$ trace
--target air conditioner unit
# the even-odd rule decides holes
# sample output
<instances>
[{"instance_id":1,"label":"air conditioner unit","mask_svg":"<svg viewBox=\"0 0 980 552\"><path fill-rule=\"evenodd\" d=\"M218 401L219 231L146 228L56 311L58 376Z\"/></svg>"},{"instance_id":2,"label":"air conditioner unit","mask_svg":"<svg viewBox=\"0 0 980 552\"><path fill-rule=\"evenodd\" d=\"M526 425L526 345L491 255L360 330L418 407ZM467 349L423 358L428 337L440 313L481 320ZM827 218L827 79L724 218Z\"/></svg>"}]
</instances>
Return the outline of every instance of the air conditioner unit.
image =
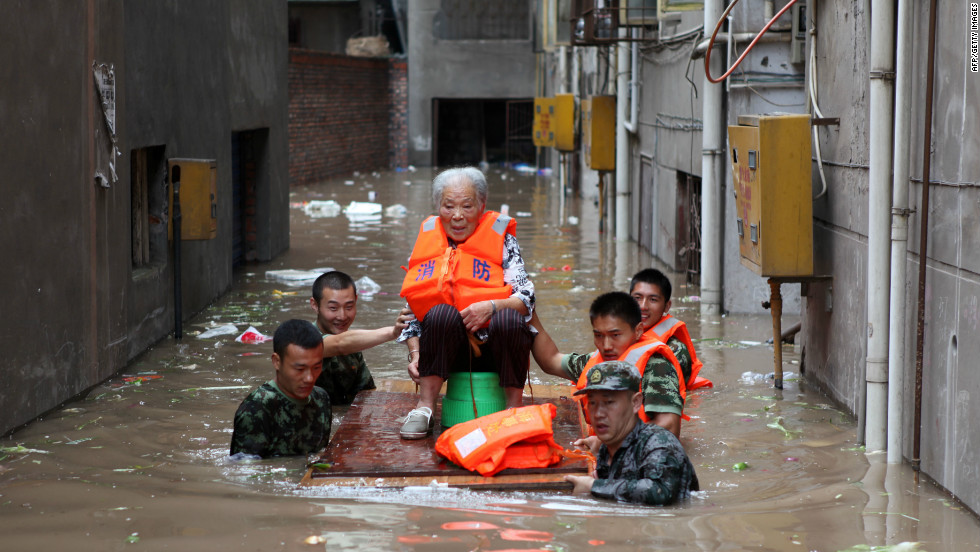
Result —
<instances>
[{"instance_id":1,"label":"air conditioner unit","mask_svg":"<svg viewBox=\"0 0 980 552\"><path fill-rule=\"evenodd\" d=\"M573 0L571 16L571 41L573 45L590 45L612 43L617 40L619 21L619 15L618 0Z\"/></svg>"}]
</instances>

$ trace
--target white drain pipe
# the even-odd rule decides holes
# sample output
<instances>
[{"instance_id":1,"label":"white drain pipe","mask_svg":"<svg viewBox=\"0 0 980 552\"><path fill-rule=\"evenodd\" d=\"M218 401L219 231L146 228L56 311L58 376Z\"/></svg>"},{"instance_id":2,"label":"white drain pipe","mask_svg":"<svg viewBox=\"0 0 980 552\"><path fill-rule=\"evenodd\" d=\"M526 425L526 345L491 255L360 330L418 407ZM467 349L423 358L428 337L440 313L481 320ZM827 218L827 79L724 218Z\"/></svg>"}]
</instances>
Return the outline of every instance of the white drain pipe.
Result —
<instances>
[{"instance_id":1,"label":"white drain pipe","mask_svg":"<svg viewBox=\"0 0 980 552\"><path fill-rule=\"evenodd\" d=\"M868 214L867 351L866 368L867 396L865 422L866 452L883 451L886 447L888 392L888 352L889 302L891 186L892 154L893 91L895 62L893 53L894 41L895 10L893 0L872 0L870 64L870 128L869 209Z\"/></svg>"},{"instance_id":2,"label":"white drain pipe","mask_svg":"<svg viewBox=\"0 0 980 552\"><path fill-rule=\"evenodd\" d=\"M628 42L618 42L616 47L617 51L616 77L616 116L617 120L616 131L616 147L615 160L616 164L615 179L615 238L620 241L628 240L630 227L629 180L630 171L629 142L627 127L630 108L629 98L630 94L629 86L630 76L628 69L630 65L630 51ZM626 38L628 30L624 27L620 29L620 38Z\"/></svg>"},{"instance_id":3,"label":"white drain pipe","mask_svg":"<svg viewBox=\"0 0 980 552\"><path fill-rule=\"evenodd\" d=\"M706 77L703 81L702 144L702 158L701 175L702 179L701 278L701 314L719 314L722 308L722 262L723 234L721 200L725 182L723 167L725 143L723 113L723 102L724 86L709 82ZM710 36L723 12L723 0L704 0L704 31L706 36ZM725 56L715 54L711 74L721 74L723 69L720 65Z\"/></svg>"},{"instance_id":4,"label":"white drain pipe","mask_svg":"<svg viewBox=\"0 0 980 552\"><path fill-rule=\"evenodd\" d=\"M905 354L907 265L907 255L909 204L909 185L911 92L912 26L912 0L899 0L896 51L896 67L893 168L894 180L892 192L890 305L888 355L887 463L901 463L903 456L902 434L904 413L903 389L906 360Z\"/></svg>"}]
</instances>

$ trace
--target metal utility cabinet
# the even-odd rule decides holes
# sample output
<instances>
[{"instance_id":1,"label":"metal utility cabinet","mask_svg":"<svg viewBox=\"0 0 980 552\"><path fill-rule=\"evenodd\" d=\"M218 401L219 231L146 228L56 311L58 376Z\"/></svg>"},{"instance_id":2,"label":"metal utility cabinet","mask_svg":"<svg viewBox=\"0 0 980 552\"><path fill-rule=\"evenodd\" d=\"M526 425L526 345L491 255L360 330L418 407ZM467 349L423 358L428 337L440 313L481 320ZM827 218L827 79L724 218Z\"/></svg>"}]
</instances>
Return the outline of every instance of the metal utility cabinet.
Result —
<instances>
[{"instance_id":1,"label":"metal utility cabinet","mask_svg":"<svg viewBox=\"0 0 980 552\"><path fill-rule=\"evenodd\" d=\"M771 309L774 345L774 387L783 388L781 336L781 283L813 281L813 272L812 206L810 116L794 115L760 115L738 116L738 125L729 126L729 142L736 210L736 227L742 264L757 274L768 278L770 289L770 301L763 305Z\"/></svg>"},{"instance_id":2,"label":"metal utility cabinet","mask_svg":"<svg viewBox=\"0 0 980 552\"><path fill-rule=\"evenodd\" d=\"M813 275L812 207L810 117L806 115L749 115L738 117L738 125L729 126L730 157L733 174L736 210L736 227L742 264L757 274L766 277L788 277Z\"/></svg>"},{"instance_id":3,"label":"metal utility cabinet","mask_svg":"<svg viewBox=\"0 0 980 552\"><path fill-rule=\"evenodd\" d=\"M180 167L180 197L182 220L181 240L208 240L217 237L217 193L216 160L171 158L168 162L168 181L170 193L170 213L174 213L173 198L173 178L175 165ZM173 225L169 227L171 238Z\"/></svg>"}]
</instances>

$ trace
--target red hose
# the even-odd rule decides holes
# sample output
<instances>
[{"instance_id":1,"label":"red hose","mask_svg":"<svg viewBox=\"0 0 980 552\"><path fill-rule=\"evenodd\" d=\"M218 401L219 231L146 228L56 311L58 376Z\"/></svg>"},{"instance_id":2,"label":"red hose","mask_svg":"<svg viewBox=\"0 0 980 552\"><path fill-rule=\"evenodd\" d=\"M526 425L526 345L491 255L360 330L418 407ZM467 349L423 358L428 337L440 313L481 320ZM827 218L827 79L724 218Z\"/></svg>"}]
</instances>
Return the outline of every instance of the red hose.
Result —
<instances>
[{"instance_id":1,"label":"red hose","mask_svg":"<svg viewBox=\"0 0 980 552\"><path fill-rule=\"evenodd\" d=\"M769 29L775 21L781 17L785 12L797 2L797 0L792 0L785 5L760 31L746 49L736 61L723 75L716 79L710 75L710 56L717 33L730 12L739 0L734 0L727 8L719 20L711 36L706 53L704 67L707 80L713 83L719 83L723 81L731 75L733 71L737 68L754 46Z\"/></svg>"}]
</instances>

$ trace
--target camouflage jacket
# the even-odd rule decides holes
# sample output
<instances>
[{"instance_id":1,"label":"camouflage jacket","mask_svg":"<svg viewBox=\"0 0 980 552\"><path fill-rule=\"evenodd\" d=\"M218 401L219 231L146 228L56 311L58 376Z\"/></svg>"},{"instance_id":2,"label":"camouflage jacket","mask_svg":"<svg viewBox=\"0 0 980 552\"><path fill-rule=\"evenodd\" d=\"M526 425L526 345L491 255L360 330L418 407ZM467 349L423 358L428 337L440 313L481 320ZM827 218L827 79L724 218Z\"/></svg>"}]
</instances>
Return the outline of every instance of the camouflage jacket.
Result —
<instances>
[{"instance_id":1,"label":"camouflage jacket","mask_svg":"<svg viewBox=\"0 0 980 552\"><path fill-rule=\"evenodd\" d=\"M637 420L635 427L623 441L610 462L608 447L601 445L597 459L597 477L590 492L596 497L654 505L666 505L690 496L690 491L699 490L699 483L693 466L680 443L669 431L652 424L645 424Z\"/></svg>"},{"instance_id":2,"label":"camouflage jacket","mask_svg":"<svg viewBox=\"0 0 980 552\"><path fill-rule=\"evenodd\" d=\"M362 354L359 352L351 354L324 358L323 369L316 383L317 386L327 391L332 405L347 405L351 404L357 393L365 389L375 389L375 384Z\"/></svg>"},{"instance_id":3,"label":"camouflage jacket","mask_svg":"<svg viewBox=\"0 0 980 552\"><path fill-rule=\"evenodd\" d=\"M235 415L230 454L242 452L263 457L301 455L318 452L328 444L331 429L332 413L329 396L325 391L316 387L306 402L302 403L283 394L272 379L253 391L241 403Z\"/></svg>"},{"instance_id":4,"label":"camouflage jacket","mask_svg":"<svg viewBox=\"0 0 980 552\"><path fill-rule=\"evenodd\" d=\"M674 367L671 362L658 354L650 355L644 370L642 384L644 411L649 415L663 412L682 415L684 405L680 395L679 382ZM563 356L562 363L562 368L572 382L577 381L589 359L589 354L581 354L571 353ZM667 344L673 349L670 341L681 342L673 337ZM690 370L690 360L688 356L688 374Z\"/></svg>"}]
</instances>

